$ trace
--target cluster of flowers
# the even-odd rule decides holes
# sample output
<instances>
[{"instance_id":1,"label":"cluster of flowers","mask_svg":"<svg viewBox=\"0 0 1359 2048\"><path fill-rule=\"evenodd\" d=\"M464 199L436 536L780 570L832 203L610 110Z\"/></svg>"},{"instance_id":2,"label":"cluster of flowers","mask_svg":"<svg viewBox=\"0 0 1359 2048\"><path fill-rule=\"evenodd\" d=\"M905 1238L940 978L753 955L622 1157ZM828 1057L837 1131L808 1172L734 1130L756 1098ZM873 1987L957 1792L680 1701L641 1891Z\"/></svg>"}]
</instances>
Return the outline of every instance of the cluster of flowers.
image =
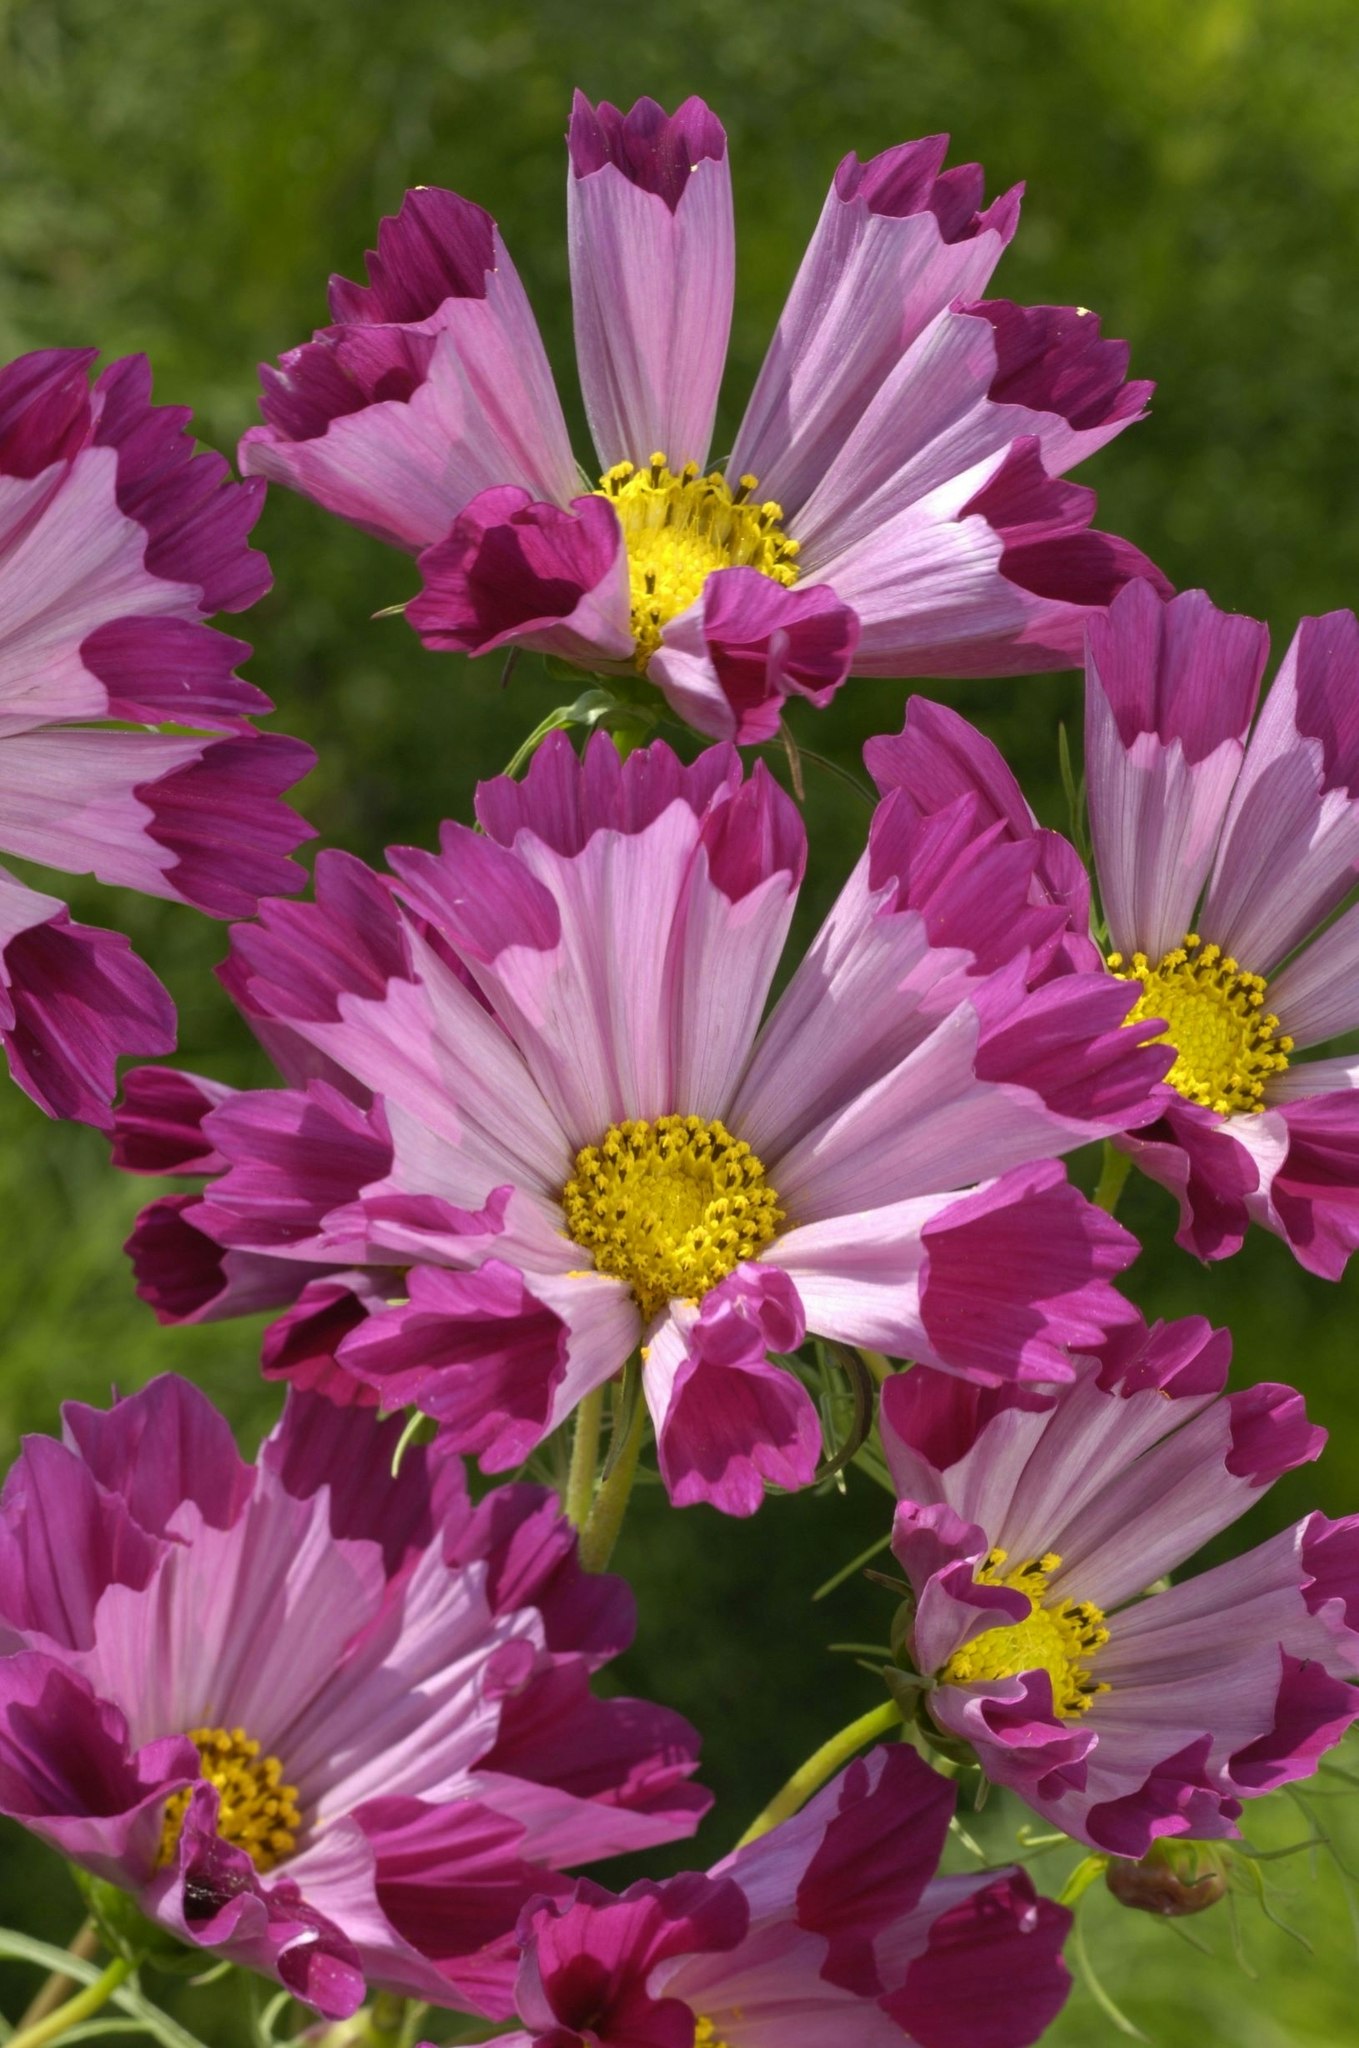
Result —
<instances>
[{"instance_id":1,"label":"cluster of flowers","mask_svg":"<svg viewBox=\"0 0 1359 2048\"><path fill-rule=\"evenodd\" d=\"M172 1047L169 998L122 941L0 873L0 1024L14 1077L47 1112L104 1125L124 1170L199 1182L146 1208L129 1243L140 1291L164 1323L273 1311L263 1370L288 1386L282 1421L250 1467L203 1396L169 1378L26 1447L0 1502L0 1807L176 1939L267 1974L331 2019L379 1989L516 2025L543 2048L819 2048L846 2022L864 2044L1021 2048L1061 2007L1066 1914L1013 1869L938 1878L954 1790L903 1740L877 1746L711 1869L613 1894L567 1870L690 1834L704 1813L694 1731L667 1709L590 1691L634 1629L628 1591L601 1571L648 1424L669 1499L743 1517L825 1470L807 1340L862 1352L877 1379L901 1593L880 1727L969 1762L1100 1856L1136 1861L1163 1838L1234 1836L1244 1800L1309 1773L1359 1711L1359 1518L1312 1516L1233 1561L1151 1591L1325 1440L1286 1386L1226 1391L1230 1339L1197 1317L1150 1329L1115 1287L1136 1240L1066 1179L1063 1155L1097 1140L1175 1192L1182 1245L1222 1259L1257 1221L1329 1279L1359 1243L1359 1062L1298 1056L1359 1027L1359 626L1348 612L1302 623L1254 728L1267 636L1092 527L1093 496L1060 476L1143 414L1148 394L1092 314L980 298L1018 219L1018 191L984 206L978 167L944 170L940 137L841 164L724 471L706 467L732 305L733 241L725 135L709 109L576 103L569 135L570 246L578 351L599 482L579 473L529 306L491 217L448 192L421 188L382 226L366 284L332 283L332 323L271 371L241 461L418 558L407 619L431 649L534 648L603 680L624 722L676 717L710 741L694 754L551 735L430 850L392 848L386 872L323 851L309 902L288 856L308 830L280 800L310 756L252 724L266 706L207 617L252 603L268 579L246 542L263 486L190 449L181 414L150 406L146 367L54 350L0 374L0 848L237 918L221 979L283 1081L252 1092L160 1065L133 1070L113 1111L117 1057ZM741 747L776 735L789 697L826 705L849 676L992 675L1071 666L1086 660L1089 819L1102 919L1076 849L1038 824L995 747L953 711L920 697L865 756L879 793L860 860L770 1008L807 854L798 806ZM511 1473L575 1417L569 1505L523 1482L469 1494L463 1459ZM600 1406L614 1388L616 1441L597 1479Z\"/></svg>"}]
</instances>

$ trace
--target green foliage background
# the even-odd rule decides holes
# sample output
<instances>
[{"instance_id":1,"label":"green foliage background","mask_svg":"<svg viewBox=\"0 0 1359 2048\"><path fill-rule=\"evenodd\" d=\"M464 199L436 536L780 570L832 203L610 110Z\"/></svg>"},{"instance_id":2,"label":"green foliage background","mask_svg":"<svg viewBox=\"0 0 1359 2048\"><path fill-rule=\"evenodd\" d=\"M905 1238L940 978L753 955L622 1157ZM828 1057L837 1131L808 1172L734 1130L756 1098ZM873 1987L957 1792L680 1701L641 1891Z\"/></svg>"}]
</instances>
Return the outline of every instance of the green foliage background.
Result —
<instances>
[{"instance_id":1,"label":"green foliage background","mask_svg":"<svg viewBox=\"0 0 1359 2048\"><path fill-rule=\"evenodd\" d=\"M1354 603L1359 531L1355 428L1359 377L1359 12L1351 0L845 0L837 5L479 0L0 0L0 358L54 343L150 352L160 398L193 405L203 438L228 451L253 416L254 363L302 339L322 318L326 273L356 274L376 223L414 182L451 184L496 212L531 292L577 426L563 229L563 131L571 85L613 100L705 94L727 122L736 180L741 274L730 370L716 444L725 445L837 159L941 128L988 169L990 191L1027 178L1025 221L993 289L1020 300L1092 304L1161 386L1153 417L1082 473L1101 488L1101 523L1140 542L1180 585L1205 584L1220 603L1269 617L1280 653L1298 615ZM870 1680L825 1644L882 1633L879 1597L855 1586L817 1607L810 1590L883 1531L884 1498L857 1477L844 1498L773 1502L748 1526L642 1495L618 1560L639 1586L643 1626L621 1681L690 1712L707 1734L707 1777L722 1797L701 1849L715 1855L805 1753L876 1697ZM414 588L406 561L278 492L261 524L277 587L245 624L281 728L312 740L322 760L302 799L322 838L373 857L390 841L428 842L559 695L527 662L503 697L497 667L426 656L401 621L370 616ZM253 1442L276 1405L255 1374L255 1326L162 1332L133 1298L119 1246L147 1189L113 1176L97 1135L47 1124L17 1091L0 1086L0 1451L6 1463L23 1428L52 1428L60 1397L102 1398L172 1367L202 1380ZM1310 1956L1247 1905L1239 1925L1249 1976L1231 1959L1225 1913L1196 1924L1215 1959L1094 1894L1085 1933L1103 1983L1156 2042L1274 2048L1353 2041L1354 1933L1336 1868L1301 1857L1267 1866L1280 1908L1314 1943ZM1206 1272L1174 1248L1169 1200L1134 1180L1123 1213L1147 1245L1130 1285L1151 1312L1204 1311L1237 1333L1237 1379L1296 1378L1333 1435L1323 1464L1281 1485L1244 1533L1258 1535L1318 1503L1334 1514L1355 1507L1359 1409L1352 1369L1359 1269L1336 1288L1306 1277L1271 1239ZM265 1076L209 973L224 935L192 913L75 887L80 914L130 929L180 1001L183 1063L238 1083ZM1057 723L1079 717L1077 680L1069 676L939 688L1004 745L1044 817L1064 823L1055 770ZM0 1836L0 1918L61 1941L79 1914L63 1876L11 1827ZM865 815L836 783L809 790L813 856L803 935L856 855ZM903 687L856 683L803 736L852 765L866 735L900 726ZM1105 2042L1114 2027L1079 1986L1053 2041ZM1281 1844L1311 1832L1304 1815L1273 1801L1255 1833ZM1359 1826L1342 1796L1316 1806L1357 1865ZM7 1973L0 1998L13 2011L32 1983ZM239 2038L221 2014L203 2025L214 2040Z\"/></svg>"}]
</instances>

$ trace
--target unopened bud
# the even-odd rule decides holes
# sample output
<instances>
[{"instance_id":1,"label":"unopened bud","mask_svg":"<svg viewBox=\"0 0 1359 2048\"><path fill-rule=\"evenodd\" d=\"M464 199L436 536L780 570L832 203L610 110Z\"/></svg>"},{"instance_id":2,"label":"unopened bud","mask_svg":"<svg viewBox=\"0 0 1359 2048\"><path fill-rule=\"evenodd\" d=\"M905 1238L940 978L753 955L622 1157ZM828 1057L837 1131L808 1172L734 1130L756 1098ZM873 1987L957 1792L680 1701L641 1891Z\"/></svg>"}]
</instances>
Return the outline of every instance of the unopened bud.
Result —
<instances>
[{"instance_id":1,"label":"unopened bud","mask_svg":"<svg viewBox=\"0 0 1359 2048\"><path fill-rule=\"evenodd\" d=\"M1138 1863L1112 1858L1106 1873L1107 1889L1125 1906L1166 1917L1183 1917L1201 1912L1220 1901L1228 1889L1231 1853L1224 1845L1190 1840L1160 1839Z\"/></svg>"}]
</instances>

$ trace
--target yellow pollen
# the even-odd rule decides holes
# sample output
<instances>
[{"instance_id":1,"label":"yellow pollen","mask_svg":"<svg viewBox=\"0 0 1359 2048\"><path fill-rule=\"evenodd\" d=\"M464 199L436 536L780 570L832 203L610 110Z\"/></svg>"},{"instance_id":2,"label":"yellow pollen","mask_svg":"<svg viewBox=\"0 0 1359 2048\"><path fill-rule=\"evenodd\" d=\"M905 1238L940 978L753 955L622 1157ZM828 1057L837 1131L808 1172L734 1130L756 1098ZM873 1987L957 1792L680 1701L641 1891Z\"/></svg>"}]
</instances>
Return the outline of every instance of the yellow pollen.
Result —
<instances>
[{"instance_id":1,"label":"yellow pollen","mask_svg":"<svg viewBox=\"0 0 1359 2048\"><path fill-rule=\"evenodd\" d=\"M611 1125L598 1144L581 1147L562 1197L566 1226L573 1241L591 1253L596 1269L626 1281L647 1321L672 1299L699 1299L744 1260L754 1257L775 1235L784 1215L760 1159L718 1121L672 1115Z\"/></svg>"},{"instance_id":2,"label":"yellow pollen","mask_svg":"<svg viewBox=\"0 0 1359 2048\"><path fill-rule=\"evenodd\" d=\"M261 1745L240 1729L202 1728L188 1732L200 1755L202 1776L218 1788L220 1799L217 1831L220 1838L246 1851L258 1871L265 1873L293 1852L301 1817L296 1788L283 1782L283 1766L277 1757L260 1754ZM175 1794L167 1803L159 1856L161 1866L173 1860L193 1788Z\"/></svg>"},{"instance_id":3,"label":"yellow pollen","mask_svg":"<svg viewBox=\"0 0 1359 2048\"><path fill-rule=\"evenodd\" d=\"M1009 1677L1040 1669L1050 1674L1055 1711L1061 1718L1073 1718L1087 1712L1095 1695L1110 1688L1091 1678L1087 1665L1110 1637L1102 1611L1092 1603L1064 1599L1051 1605L1045 1601L1051 1575L1062 1561L1051 1553L1005 1570L1007 1552L993 1548L975 1575L977 1583L1009 1587L1029 1597L1031 1613L1022 1622L985 1631L956 1651L942 1672L943 1682L960 1685Z\"/></svg>"},{"instance_id":4,"label":"yellow pollen","mask_svg":"<svg viewBox=\"0 0 1359 2048\"><path fill-rule=\"evenodd\" d=\"M677 473L670 469L664 452L657 452L644 470L624 461L603 474L597 493L613 505L621 524L628 557L632 628L636 644L633 666L643 673L660 643L663 626L696 600L708 575L718 569L747 565L787 587L796 583L798 544L783 533L781 507L774 501L754 502L755 476L741 476L734 492L719 472L702 475L693 461Z\"/></svg>"},{"instance_id":5,"label":"yellow pollen","mask_svg":"<svg viewBox=\"0 0 1359 2048\"><path fill-rule=\"evenodd\" d=\"M1154 965L1139 951L1129 961L1117 951L1107 955L1107 966L1118 979L1142 982L1143 990L1127 1020L1164 1019L1168 1028L1155 1041L1171 1044L1178 1055L1165 1080L1183 1096L1222 1115L1263 1110L1266 1082L1286 1069L1294 1040L1279 1033L1279 1018L1263 1008L1267 984L1262 976L1245 971L1215 943L1204 944L1196 933L1188 933L1180 946L1164 954Z\"/></svg>"},{"instance_id":6,"label":"yellow pollen","mask_svg":"<svg viewBox=\"0 0 1359 2048\"><path fill-rule=\"evenodd\" d=\"M701 2015L696 2018L694 2041L694 2048L728 2048L728 2043L716 2033L711 2019Z\"/></svg>"}]
</instances>

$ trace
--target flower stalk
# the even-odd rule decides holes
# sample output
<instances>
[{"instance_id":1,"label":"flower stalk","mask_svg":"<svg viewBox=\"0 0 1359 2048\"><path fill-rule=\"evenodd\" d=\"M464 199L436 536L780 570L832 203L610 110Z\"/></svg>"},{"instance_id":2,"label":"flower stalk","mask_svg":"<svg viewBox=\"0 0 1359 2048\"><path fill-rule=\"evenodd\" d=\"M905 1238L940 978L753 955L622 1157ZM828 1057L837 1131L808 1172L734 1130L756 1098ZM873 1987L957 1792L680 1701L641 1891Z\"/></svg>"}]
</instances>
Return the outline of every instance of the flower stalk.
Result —
<instances>
[{"instance_id":1,"label":"flower stalk","mask_svg":"<svg viewBox=\"0 0 1359 2048\"><path fill-rule=\"evenodd\" d=\"M130 1959L119 1956L91 1983L73 1997L49 2012L35 2023L22 2028L11 2037L10 2048L43 2048L43 2044L56 2041L101 2010L115 1992L132 1973L134 1966Z\"/></svg>"},{"instance_id":2,"label":"flower stalk","mask_svg":"<svg viewBox=\"0 0 1359 2048\"><path fill-rule=\"evenodd\" d=\"M855 1720L827 1741L802 1764L747 1829L736 1845L738 1849L754 1842L799 1811L806 1801L862 1748L893 1733L902 1723L901 1711L895 1701L889 1701Z\"/></svg>"}]
</instances>

